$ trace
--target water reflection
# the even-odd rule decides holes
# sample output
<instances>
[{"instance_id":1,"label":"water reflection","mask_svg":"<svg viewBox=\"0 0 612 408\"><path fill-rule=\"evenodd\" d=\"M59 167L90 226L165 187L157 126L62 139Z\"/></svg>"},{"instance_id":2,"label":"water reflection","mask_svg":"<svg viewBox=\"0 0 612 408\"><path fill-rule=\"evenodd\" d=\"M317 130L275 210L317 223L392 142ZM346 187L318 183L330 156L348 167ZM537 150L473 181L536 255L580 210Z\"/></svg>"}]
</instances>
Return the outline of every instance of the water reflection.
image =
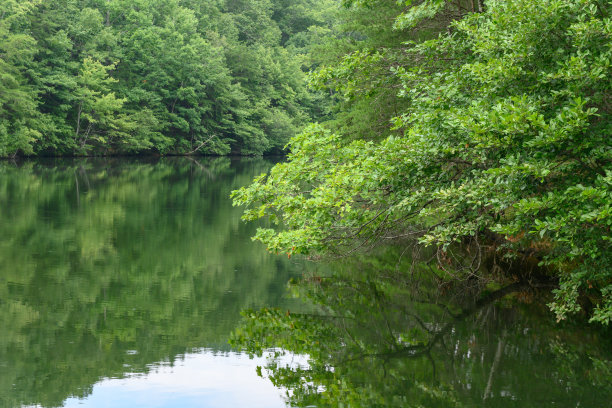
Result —
<instances>
[{"instance_id":1,"label":"water reflection","mask_svg":"<svg viewBox=\"0 0 612 408\"><path fill-rule=\"evenodd\" d=\"M152 366L147 376L135 375L120 379L108 379L100 382L94 386L86 401L75 398L69 398L63 406L67 408L84 406L91 407L107 407L120 408L145 407L149 408L164 407L198 408L203 407L225 407L280 408L286 405L278 389L269 382L255 375L256 367L265 363L265 358L251 359L244 355L233 353L220 354L209 350L198 350L197 352L182 356L175 361Z\"/></svg>"},{"instance_id":2,"label":"water reflection","mask_svg":"<svg viewBox=\"0 0 612 408\"><path fill-rule=\"evenodd\" d=\"M231 190L247 183L272 164L263 160L234 161L222 159L166 159L152 161L100 160L5 163L0 166L0 326L0 406L17 407L24 405L61 406L67 398L88 396L96 382L104 378L121 378L128 373L149 373L154 362L172 361L196 348L228 350L227 337L238 321L240 310L246 307L287 304L283 298L286 281L297 273L300 266L285 259L269 255L249 239L256 227L240 222L241 209L232 208L228 196Z\"/></svg>"},{"instance_id":3,"label":"water reflection","mask_svg":"<svg viewBox=\"0 0 612 408\"><path fill-rule=\"evenodd\" d=\"M607 407L612 399L611 336L580 325L557 325L545 308L534 304L534 292L519 286L483 289L477 285L439 286L429 269L407 273L395 268L399 255L394 253L331 265L324 264L291 288L307 305L284 298L286 281L302 272L304 265L268 254L250 240L256 226L239 221L243 209L231 207L228 194L271 166L264 160L233 161L227 158L202 160L170 159L151 161L100 160L37 162L0 165L0 407L30 406L257 406L284 406L276 387L286 387L289 405L327 407L553 407ZM234 345L257 355L277 349L275 354L257 361L229 351L227 339L246 307L253 309L233 336ZM281 358L285 355L309 355L308 365Z\"/></svg>"},{"instance_id":4,"label":"water reflection","mask_svg":"<svg viewBox=\"0 0 612 408\"><path fill-rule=\"evenodd\" d=\"M430 269L424 266L408 273L396 269L398 254L392 252L383 256L336 266L331 275L315 274L296 283L293 288L296 295L309 301L316 310L308 313L269 308L246 312L242 326L234 332L232 342L237 347L256 355L273 346L310 357L308 369L287 367L273 358L269 360L266 371L274 384L285 386L291 391L290 402L296 406L337 407L341 406L364 407L608 407L612 398L612 349L609 335L579 324L556 324L545 307L534 303L541 296L523 285L511 284L503 288L483 287L479 282L467 281L441 286Z\"/></svg>"}]
</instances>

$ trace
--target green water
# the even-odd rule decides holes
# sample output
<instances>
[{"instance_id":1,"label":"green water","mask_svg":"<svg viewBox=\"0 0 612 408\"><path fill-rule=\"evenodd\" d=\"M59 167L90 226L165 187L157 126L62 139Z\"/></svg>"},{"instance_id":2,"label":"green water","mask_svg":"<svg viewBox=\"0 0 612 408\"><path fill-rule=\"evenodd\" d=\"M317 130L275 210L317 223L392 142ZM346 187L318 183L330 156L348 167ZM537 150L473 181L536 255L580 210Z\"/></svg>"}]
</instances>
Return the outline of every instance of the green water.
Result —
<instances>
[{"instance_id":1,"label":"green water","mask_svg":"<svg viewBox=\"0 0 612 408\"><path fill-rule=\"evenodd\" d=\"M316 265L268 253L250 239L257 227L240 222L241 209L232 207L227 195L273 165L264 159L204 159L168 158L156 160L113 159L59 160L0 164L0 407L227 407L338 406L507 407L612 407L612 350L609 333L578 323L559 325L537 300L543 295L520 287L497 291L458 285L440 288L425 269L416 274L397 267L397 253ZM231 332L240 345L265 355L255 361L230 348L228 341ZM286 282L304 273L310 278L290 289L302 299L289 298ZM240 310L278 307L243 319ZM277 361L269 350L285 350L285 356Z\"/></svg>"},{"instance_id":2,"label":"green water","mask_svg":"<svg viewBox=\"0 0 612 408\"><path fill-rule=\"evenodd\" d=\"M502 286L473 279L441 284L432 278L436 268L416 262L413 269L398 266L397 260L402 252L392 248L374 255L370 254L319 267L293 286L292 292L312 305L308 312L267 309L251 313L235 331L232 341L255 355L269 348L310 356L308 367L288 367L282 362L270 357L263 373L277 384L292 390L290 402L297 406L338 407L521 407L581 407L604 408L612 407L612 344L609 330L599 330L577 319L572 322L557 323L543 302L551 293L519 282Z\"/></svg>"},{"instance_id":3,"label":"green water","mask_svg":"<svg viewBox=\"0 0 612 408\"><path fill-rule=\"evenodd\" d=\"M197 161L181 158L149 162L130 160L95 160L4 163L0 166L0 371L0 407L18 407L24 405L61 406L69 396L87 397L96 383L105 378L120 378L129 373L148 373L157 362L170 363L197 349L219 352L229 351L227 337L240 319L240 309L271 304L279 306L289 303L283 296L287 279L300 272L301 264L271 255L249 239L256 227L240 222L241 210L231 206L228 193L269 168L272 163L262 160L201 159Z\"/></svg>"}]
</instances>

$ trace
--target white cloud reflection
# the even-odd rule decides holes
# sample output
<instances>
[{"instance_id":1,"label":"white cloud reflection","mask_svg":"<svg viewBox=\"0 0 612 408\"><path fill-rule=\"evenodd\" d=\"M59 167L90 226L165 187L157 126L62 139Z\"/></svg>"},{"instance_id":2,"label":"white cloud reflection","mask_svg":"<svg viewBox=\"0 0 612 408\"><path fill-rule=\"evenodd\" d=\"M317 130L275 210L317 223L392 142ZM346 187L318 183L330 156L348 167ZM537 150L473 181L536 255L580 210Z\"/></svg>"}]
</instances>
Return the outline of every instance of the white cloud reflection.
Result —
<instances>
[{"instance_id":1,"label":"white cloud reflection","mask_svg":"<svg viewBox=\"0 0 612 408\"><path fill-rule=\"evenodd\" d=\"M82 407L102 408L171 407L190 408L194 407L219 408L231 407L272 408L281 408L286 406L284 399L285 391L274 387L269 380L257 376L256 367L265 365L265 357L250 359L245 355L234 353L214 353L209 350L201 350L176 361L172 367L167 364L153 365L147 375L135 375L122 379L105 379L94 385L92 393L85 399L70 398L65 403L65 408ZM305 364L305 358L293 357L287 360L283 358L283 363L294 364Z\"/></svg>"}]
</instances>

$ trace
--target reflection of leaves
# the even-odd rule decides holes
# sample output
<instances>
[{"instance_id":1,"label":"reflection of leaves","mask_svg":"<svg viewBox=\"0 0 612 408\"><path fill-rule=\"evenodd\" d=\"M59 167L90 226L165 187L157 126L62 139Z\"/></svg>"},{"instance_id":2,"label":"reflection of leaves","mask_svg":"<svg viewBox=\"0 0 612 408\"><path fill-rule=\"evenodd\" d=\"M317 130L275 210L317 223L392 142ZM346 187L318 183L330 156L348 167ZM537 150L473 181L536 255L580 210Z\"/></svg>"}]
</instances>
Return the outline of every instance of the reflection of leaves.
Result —
<instances>
[{"instance_id":1,"label":"reflection of leaves","mask_svg":"<svg viewBox=\"0 0 612 408\"><path fill-rule=\"evenodd\" d=\"M604 360L595 357L591 357L593 368L588 374L593 383L603 387L610 387L610 382L612 378L612 362L609 360Z\"/></svg>"},{"instance_id":2,"label":"reflection of leaves","mask_svg":"<svg viewBox=\"0 0 612 408\"><path fill-rule=\"evenodd\" d=\"M421 281L420 286L411 285L411 277L396 271L394 262L392 267L369 261L377 268L363 267L353 261L334 267L334 273L328 276L314 276L295 283L291 291L311 301L312 313L298 313L277 309L246 311L242 325L232 333L232 345L253 354L272 349L309 356L309 367L291 367L271 358L266 369L272 382L289 390L288 399L296 406L320 406L383 407L406 406L442 407L481 406L514 406L518 400L521 406L532 407L555 405L572 407L577 405L596 406L608 401L612 395L610 372L602 369L610 366L610 350L601 336L591 329L556 326L542 305L512 305L505 296L519 289L519 285L504 287L479 297L478 293L448 294L444 297L436 292L436 286L417 271ZM608 380L593 379L589 372L594 372ZM449 298L466 298L463 302L450 302ZM503 298L505 305L499 308L498 301Z\"/></svg>"},{"instance_id":3,"label":"reflection of leaves","mask_svg":"<svg viewBox=\"0 0 612 408\"><path fill-rule=\"evenodd\" d=\"M290 263L270 256L248 240L255 227L240 223L240 210L232 208L227 197L230 191L270 166L263 160L234 161L222 158L196 161L164 159L154 163L113 160L57 161L50 164L27 162L19 167L0 165L0 206L4 209L0 227L0 336L0 406L19 406L25 404L60 405L68 395L86 395L100 376L122 376L124 372L145 372L149 363L168 360L195 347L226 349L226 338L239 316L239 309L267 302L279 305L282 286L274 286L280 270L287 275Z\"/></svg>"}]
</instances>

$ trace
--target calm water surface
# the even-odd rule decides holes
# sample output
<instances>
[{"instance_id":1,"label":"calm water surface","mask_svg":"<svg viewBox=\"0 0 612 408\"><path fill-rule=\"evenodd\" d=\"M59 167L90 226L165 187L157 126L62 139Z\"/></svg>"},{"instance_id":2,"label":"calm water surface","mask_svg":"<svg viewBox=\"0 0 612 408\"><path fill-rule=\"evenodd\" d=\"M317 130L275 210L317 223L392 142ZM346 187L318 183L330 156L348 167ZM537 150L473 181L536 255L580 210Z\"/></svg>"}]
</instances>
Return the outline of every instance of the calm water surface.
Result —
<instances>
[{"instance_id":1,"label":"calm water surface","mask_svg":"<svg viewBox=\"0 0 612 408\"><path fill-rule=\"evenodd\" d=\"M423 275L418 286L397 270L397 254L316 266L268 253L250 239L257 227L240 222L241 209L232 207L227 195L270 167L272 163L261 159L244 160L167 158L158 160L60 160L0 164L0 407L269 407L300 406L547 407L612 407L612 349L609 334L581 324L557 325L543 306L534 303L535 294L523 288L474 294L464 287L446 288L444 294ZM287 281L304 273L308 278L291 289L301 300L288 297ZM251 358L227 345L232 331L235 343L262 357ZM272 307L242 320L240 310Z\"/></svg>"},{"instance_id":2,"label":"calm water surface","mask_svg":"<svg viewBox=\"0 0 612 408\"><path fill-rule=\"evenodd\" d=\"M289 307L284 291L289 278L301 272L302 264L271 255L249 239L256 227L240 222L241 210L231 206L228 193L268 169L272 163L262 160L201 159L196 161L182 158L151 162L128 160L95 160L1 163L0 170L0 406L90 406L94 407L135 406L218 407L241 406L284 407L282 392L256 374L257 361L231 351L227 341L230 331L238 324L241 309L269 305Z\"/></svg>"}]
</instances>

